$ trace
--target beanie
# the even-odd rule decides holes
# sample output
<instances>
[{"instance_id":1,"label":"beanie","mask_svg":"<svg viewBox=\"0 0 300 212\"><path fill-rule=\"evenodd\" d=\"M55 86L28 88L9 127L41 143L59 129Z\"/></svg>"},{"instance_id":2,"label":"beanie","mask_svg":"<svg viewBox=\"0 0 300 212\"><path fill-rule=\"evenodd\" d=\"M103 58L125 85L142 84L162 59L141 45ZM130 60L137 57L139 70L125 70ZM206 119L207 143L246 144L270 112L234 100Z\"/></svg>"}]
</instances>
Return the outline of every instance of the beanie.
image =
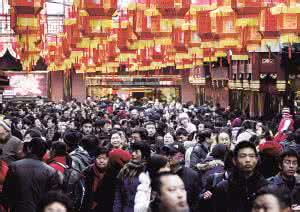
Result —
<instances>
[{"instance_id":1,"label":"beanie","mask_svg":"<svg viewBox=\"0 0 300 212\"><path fill-rule=\"evenodd\" d=\"M122 167L128 162L131 160L131 154L128 152L124 150L120 149L116 149L109 152L109 159L112 164L117 164Z\"/></svg>"}]
</instances>

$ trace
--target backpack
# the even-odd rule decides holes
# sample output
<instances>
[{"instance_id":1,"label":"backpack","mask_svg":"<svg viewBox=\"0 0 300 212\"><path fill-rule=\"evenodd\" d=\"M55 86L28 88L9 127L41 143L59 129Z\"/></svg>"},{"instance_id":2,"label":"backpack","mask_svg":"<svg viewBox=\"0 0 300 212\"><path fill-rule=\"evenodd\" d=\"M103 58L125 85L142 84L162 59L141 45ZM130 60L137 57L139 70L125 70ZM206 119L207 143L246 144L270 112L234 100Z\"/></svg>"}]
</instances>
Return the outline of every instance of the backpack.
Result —
<instances>
[{"instance_id":1,"label":"backpack","mask_svg":"<svg viewBox=\"0 0 300 212\"><path fill-rule=\"evenodd\" d=\"M72 205L74 211L80 211L81 207L82 207L83 201L85 194L84 178L82 173L78 170L74 168L64 164L57 162L54 163L64 168L63 178L62 183L62 192L65 194L70 198Z\"/></svg>"}]
</instances>

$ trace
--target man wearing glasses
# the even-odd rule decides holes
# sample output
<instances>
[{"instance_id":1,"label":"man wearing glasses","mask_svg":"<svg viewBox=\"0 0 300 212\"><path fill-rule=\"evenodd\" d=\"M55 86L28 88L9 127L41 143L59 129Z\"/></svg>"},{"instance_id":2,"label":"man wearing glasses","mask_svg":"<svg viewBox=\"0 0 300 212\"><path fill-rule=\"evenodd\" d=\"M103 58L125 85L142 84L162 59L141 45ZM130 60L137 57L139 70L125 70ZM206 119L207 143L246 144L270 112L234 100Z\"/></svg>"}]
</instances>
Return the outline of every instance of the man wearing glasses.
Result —
<instances>
[{"instance_id":1,"label":"man wearing glasses","mask_svg":"<svg viewBox=\"0 0 300 212\"><path fill-rule=\"evenodd\" d=\"M300 186L299 182L297 182L295 175L298 169L298 155L296 151L292 149L287 149L280 154L279 161L279 166L280 170L279 174L268 179L271 184L270 186L271 186L280 190L285 190L283 189L289 190L292 198L292 204L293 206L300 205Z\"/></svg>"}]
</instances>

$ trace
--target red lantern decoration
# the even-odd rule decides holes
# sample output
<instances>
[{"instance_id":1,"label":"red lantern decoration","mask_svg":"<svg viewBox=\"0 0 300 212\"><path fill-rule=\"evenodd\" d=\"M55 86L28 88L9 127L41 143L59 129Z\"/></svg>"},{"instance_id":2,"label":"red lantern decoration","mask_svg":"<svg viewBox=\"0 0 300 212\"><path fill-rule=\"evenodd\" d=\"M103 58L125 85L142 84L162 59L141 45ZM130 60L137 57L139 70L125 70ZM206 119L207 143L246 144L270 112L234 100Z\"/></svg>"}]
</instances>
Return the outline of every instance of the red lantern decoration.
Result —
<instances>
[{"instance_id":1,"label":"red lantern decoration","mask_svg":"<svg viewBox=\"0 0 300 212\"><path fill-rule=\"evenodd\" d=\"M184 17L184 16L188 11L190 9L191 1L189 0L157 0L157 7L163 17L169 18L173 18Z\"/></svg>"},{"instance_id":2,"label":"red lantern decoration","mask_svg":"<svg viewBox=\"0 0 300 212\"><path fill-rule=\"evenodd\" d=\"M82 0L82 8L83 8L87 11L89 15L94 16L104 16L111 17L117 9L117 0Z\"/></svg>"}]
</instances>

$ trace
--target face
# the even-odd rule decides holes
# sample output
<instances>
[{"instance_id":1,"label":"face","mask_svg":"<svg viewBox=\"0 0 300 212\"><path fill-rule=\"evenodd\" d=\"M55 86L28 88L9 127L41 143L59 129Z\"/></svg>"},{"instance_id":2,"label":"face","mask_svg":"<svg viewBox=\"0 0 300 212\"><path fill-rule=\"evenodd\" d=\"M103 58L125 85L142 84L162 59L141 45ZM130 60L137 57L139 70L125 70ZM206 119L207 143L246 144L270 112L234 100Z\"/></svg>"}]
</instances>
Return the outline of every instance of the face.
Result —
<instances>
[{"instance_id":1,"label":"face","mask_svg":"<svg viewBox=\"0 0 300 212\"><path fill-rule=\"evenodd\" d=\"M71 111L67 110L63 112L65 113L62 115L66 118L69 118L70 116L70 112Z\"/></svg>"},{"instance_id":2,"label":"face","mask_svg":"<svg viewBox=\"0 0 300 212\"><path fill-rule=\"evenodd\" d=\"M136 110L132 110L131 112L131 116L133 119L137 119L139 115L138 111Z\"/></svg>"},{"instance_id":3,"label":"face","mask_svg":"<svg viewBox=\"0 0 300 212\"><path fill-rule=\"evenodd\" d=\"M53 119L49 119L47 122L48 129L49 128L51 128L55 126L55 125L52 120Z\"/></svg>"},{"instance_id":4,"label":"face","mask_svg":"<svg viewBox=\"0 0 300 212\"><path fill-rule=\"evenodd\" d=\"M122 140L121 136L117 133L116 133L112 135L111 138L111 143L114 148L121 148L122 146Z\"/></svg>"},{"instance_id":5,"label":"face","mask_svg":"<svg viewBox=\"0 0 300 212\"><path fill-rule=\"evenodd\" d=\"M140 150L136 150L132 152L132 160L139 161L143 160L142 159L142 152Z\"/></svg>"},{"instance_id":6,"label":"face","mask_svg":"<svg viewBox=\"0 0 300 212\"><path fill-rule=\"evenodd\" d=\"M182 162L183 160L184 162L184 154L180 152L178 152L174 154L169 156L169 160L170 166L171 168L175 168L177 165L178 164Z\"/></svg>"},{"instance_id":7,"label":"face","mask_svg":"<svg viewBox=\"0 0 300 212\"><path fill-rule=\"evenodd\" d=\"M38 127L42 127L42 124L40 120L38 119L36 119L35 122L35 126Z\"/></svg>"},{"instance_id":8,"label":"face","mask_svg":"<svg viewBox=\"0 0 300 212\"><path fill-rule=\"evenodd\" d=\"M170 133L166 133L168 134L165 134L164 139L164 144L166 145L174 143L174 139L172 135Z\"/></svg>"},{"instance_id":9,"label":"face","mask_svg":"<svg viewBox=\"0 0 300 212\"><path fill-rule=\"evenodd\" d=\"M292 156L288 156L284 157L282 164L280 166L281 172L283 176L288 177L294 176L298 168L298 162L296 157Z\"/></svg>"},{"instance_id":10,"label":"face","mask_svg":"<svg viewBox=\"0 0 300 212\"><path fill-rule=\"evenodd\" d=\"M147 125L146 128L147 132L149 136L154 136L156 132L156 129L154 125L150 124L151 125Z\"/></svg>"},{"instance_id":11,"label":"face","mask_svg":"<svg viewBox=\"0 0 300 212\"><path fill-rule=\"evenodd\" d=\"M218 142L219 144L223 144L227 146L228 147L230 147L231 141L230 142L230 137L227 133L223 132L219 134L218 137Z\"/></svg>"},{"instance_id":12,"label":"face","mask_svg":"<svg viewBox=\"0 0 300 212\"><path fill-rule=\"evenodd\" d=\"M7 142L9 136L9 132L1 126L0 127L0 143L2 143L2 144Z\"/></svg>"},{"instance_id":13,"label":"face","mask_svg":"<svg viewBox=\"0 0 300 212\"><path fill-rule=\"evenodd\" d=\"M98 156L95 161L95 163L97 167L97 168L101 169L105 169L107 166L109 157L108 159L108 156L105 154L102 154L98 155Z\"/></svg>"},{"instance_id":14,"label":"face","mask_svg":"<svg viewBox=\"0 0 300 212\"><path fill-rule=\"evenodd\" d=\"M67 212L67 208L65 206L58 202L55 202L45 207L46 208L42 211L47 212Z\"/></svg>"},{"instance_id":15,"label":"face","mask_svg":"<svg viewBox=\"0 0 300 212\"><path fill-rule=\"evenodd\" d=\"M90 123L85 123L82 128L84 134L86 135L90 135L92 132L92 124Z\"/></svg>"},{"instance_id":16,"label":"face","mask_svg":"<svg viewBox=\"0 0 300 212\"><path fill-rule=\"evenodd\" d=\"M24 137L24 142L30 142L32 138L29 133Z\"/></svg>"},{"instance_id":17,"label":"face","mask_svg":"<svg viewBox=\"0 0 300 212\"><path fill-rule=\"evenodd\" d=\"M109 123L105 123L104 126L104 131L106 131L106 132L111 130L112 129L112 125Z\"/></svg>"},{"instance_id":18,"label":"face","mask_svg":"<svg viewBox=\"0 0 300 212\"><path fill-rule=\"evenodd\" d=\"M165 176L161 177L161 192L160 196L161 208L165 211L171 211L175 212L184 211L188 208L187 199L187 194L184 185L183 181L181 180L179 176L175 175L171 175L169 176Z\"/></svg>"},{"instance_id":19,"label":"face","mask_svg":"<svg viewBox=\"0 0 300 212\"><path fill-rule=\"evenodd\" d=\"M177 141L180 142L184 142L188 140L188 136L186 136L182 134L183 135L180 135L176 136Z\"/></svg>"},{"instance_id":20,"label":"face","mask_svg":"<svg viewBox=\"0 0 300 212\"><path fill-rule=\"evenodd\" d=\"M235 164L239 170L247 174L249 174L253 172L257 164L258 159L257 156L252 148L246 147L248 148L243 148L239 150L237 157L234 161Z\"/></svg>"},{"instance_id":21,"label":"face","mask_svg":"<svg viewBox=\"0 0 300 212\"><path fill-rule=\"evenodd\" d=\"M189 119L187 118L183 118L180 122L183 126L187 126L189 122Z\"/></svg>"},{"instance_id":22,"label":"face","mask_svg":"<svg viewBox=\"0 0 300 212\"><path fill-rule=\"evenodd\" d=\"M67 126L66 122L59 122L58 125L58 131L62 133L64 133L67 128Z\"/></svg>"},{"instance_id":23,"label":"face","mask_svg":"<svg viewBox=\"0 0 300 212\"><path fill-rule=\"evenodd\" d=\"M23 124L22 121L19 121L16 126L17 126L17 128L21 130L23 128Z\"/></svg>"},{"instance_id":24,"label":"face","mask_svg":"<svg viewBox=\"0 0 300 212\"><path fill-rule=\"evenodd\" d=\"M270 194L263 194L265 195L260 195L254 202L253 209L252 207L252 212L281 212L280 205L277 199L274 195Z\"/></svg>"},{"instance_id":25,"label":"face","mask_svg":"<svg viewBox=\"0 0 300 212\"><path fill-rule=\"evenodd\" d=\"M131 138L132 142L137 142L142 141L140 133L139 133L135 132L137 133L132 133Z\"/></svg>"},{"instance_id":26,"label":"face","mask_svg":"<svg viewBox=\"0 0 300 212\"><path fill-rule=\"evenodd\" d=\"M259 136L263 134L263 128L261 126L257 126L256 128L256 132L257 136Z\"/></svg>"}]
</instances>

